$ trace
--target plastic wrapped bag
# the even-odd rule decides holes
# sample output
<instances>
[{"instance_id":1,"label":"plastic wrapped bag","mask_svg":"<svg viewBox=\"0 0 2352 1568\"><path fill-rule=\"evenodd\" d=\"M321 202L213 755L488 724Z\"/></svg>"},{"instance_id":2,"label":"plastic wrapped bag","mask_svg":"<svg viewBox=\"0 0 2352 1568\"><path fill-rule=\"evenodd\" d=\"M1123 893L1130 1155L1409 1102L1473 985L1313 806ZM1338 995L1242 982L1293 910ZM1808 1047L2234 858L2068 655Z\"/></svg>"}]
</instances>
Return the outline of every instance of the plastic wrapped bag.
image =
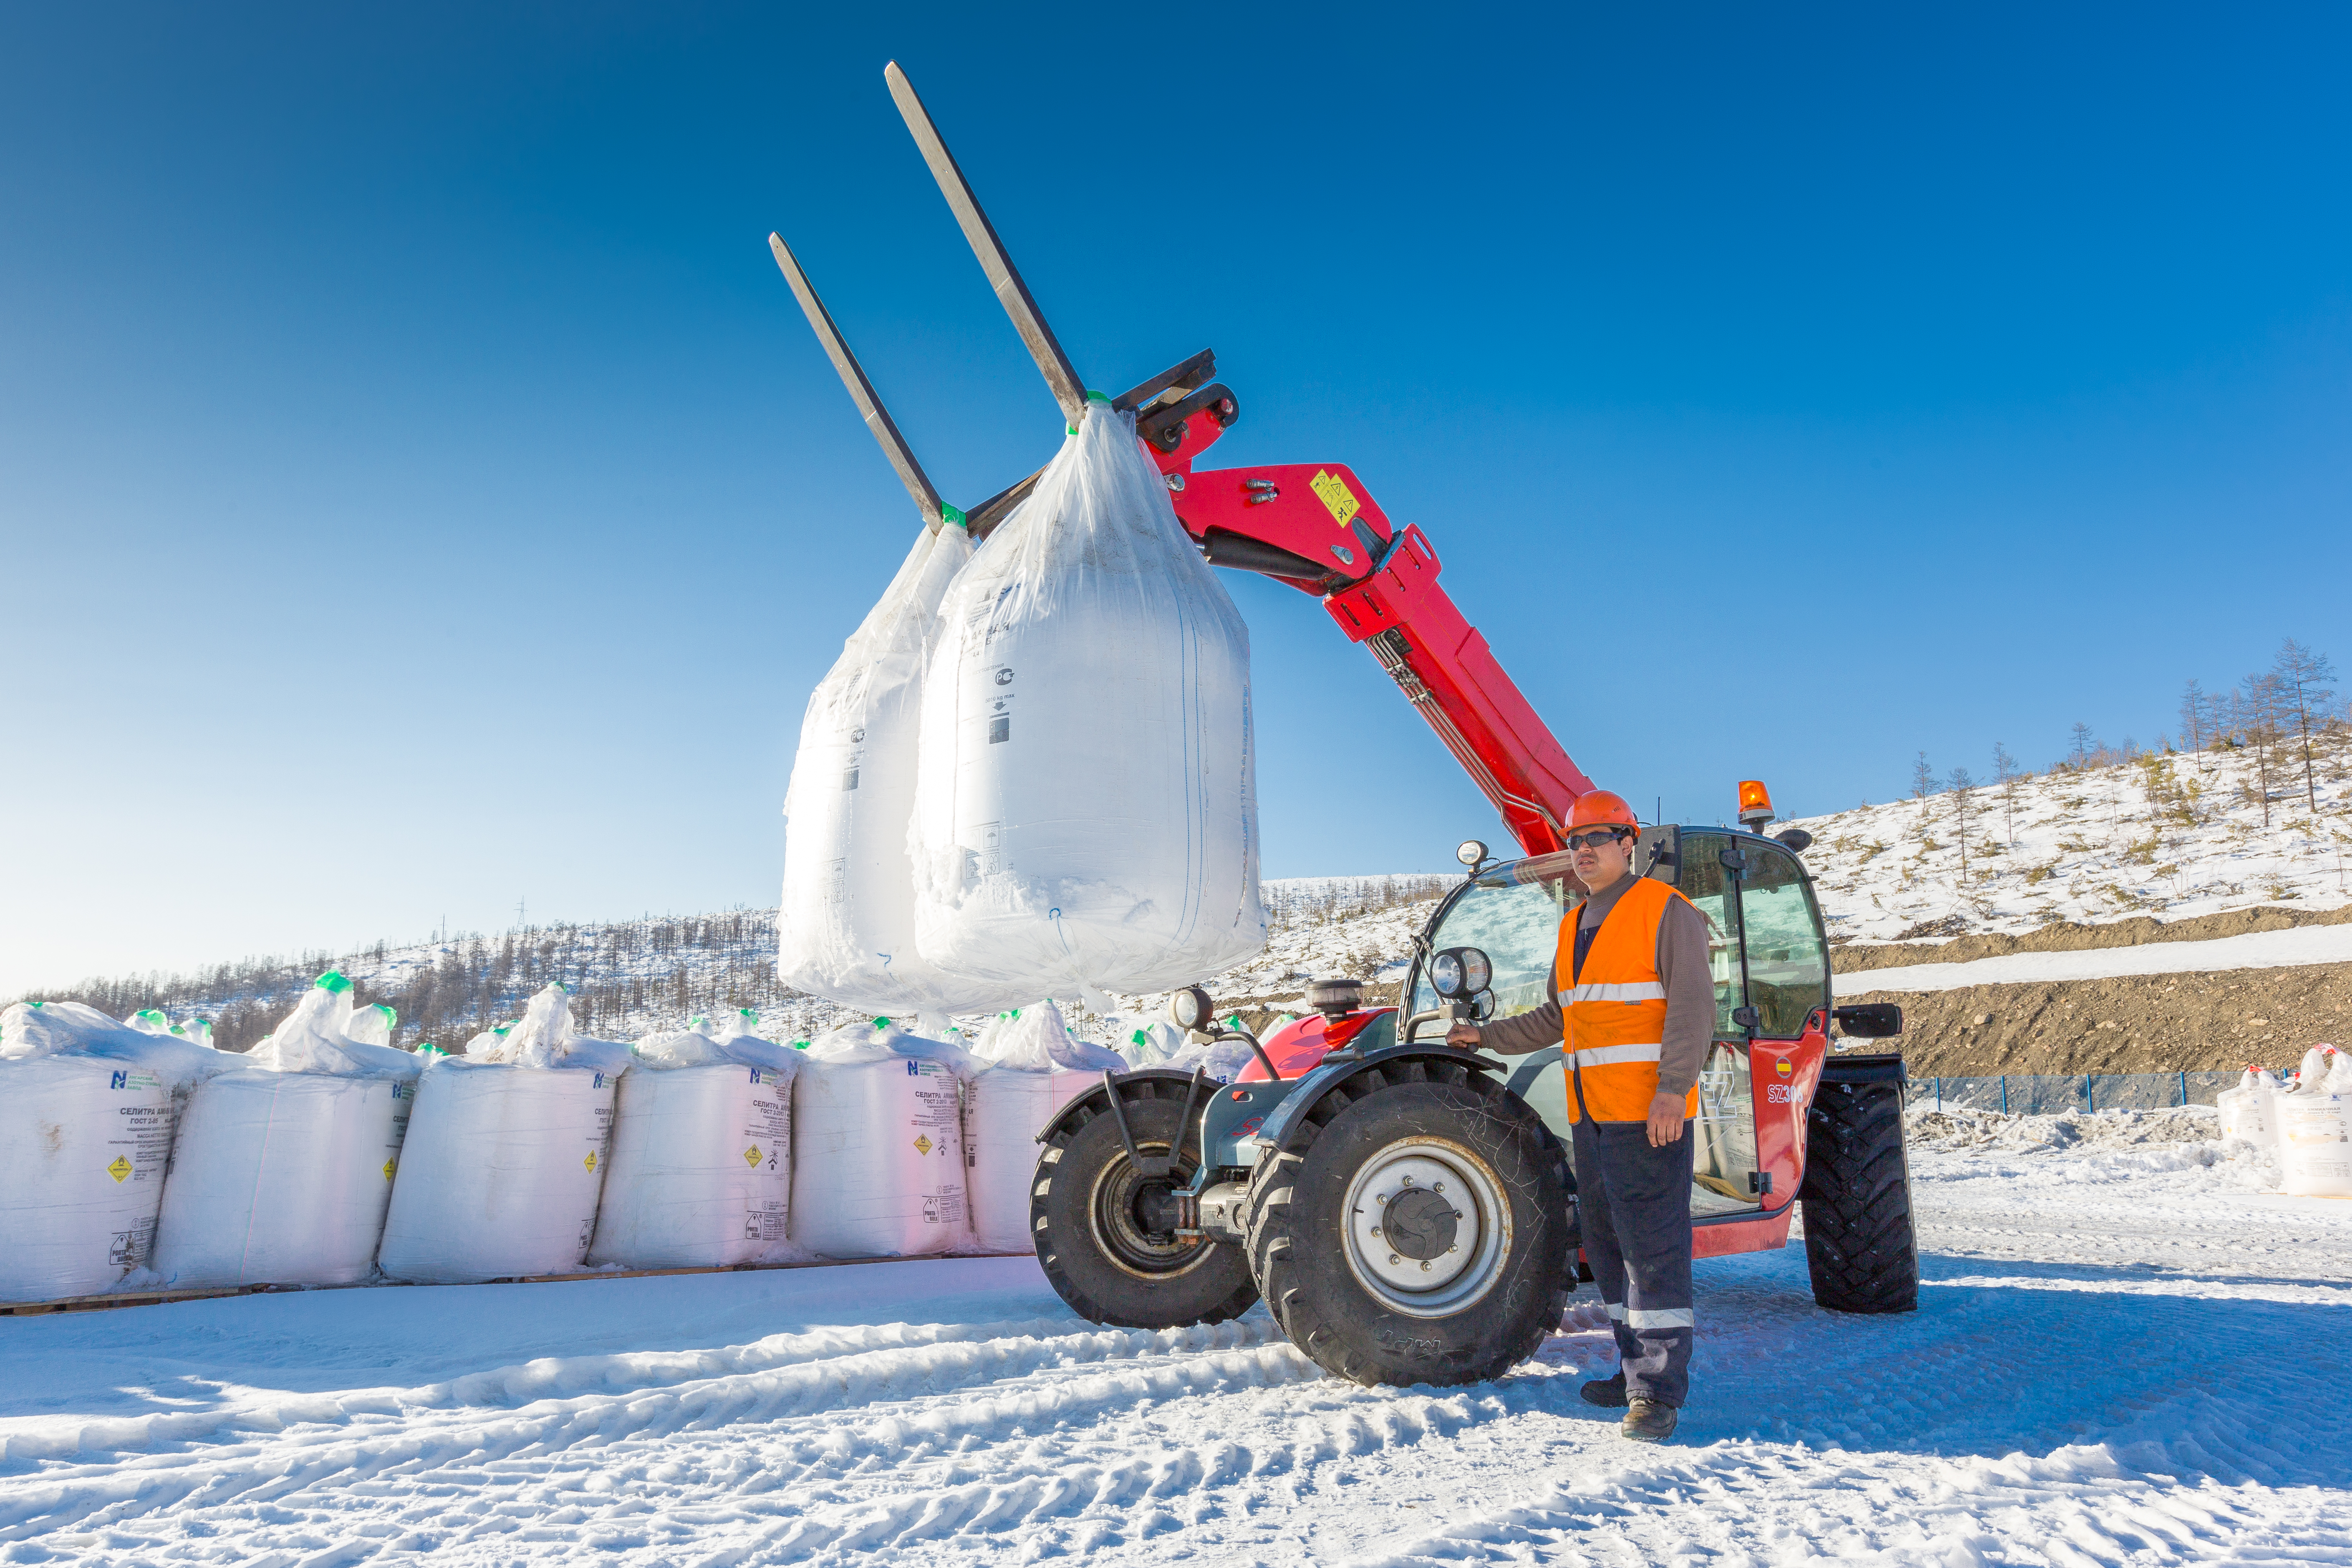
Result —
<instances>
[{"instance_id":1,"label":"plastic wrapped bag","mask_svg":"<svg viewBox=\"0 0 2352 1568\"><path fill-rule=\"evenodd\" d=\"M917 951L908 832L915 799L922 668L938 607L950 584L972 553L969 537L961 526L946 524L919 538L887 590L846 643L837 662L809 699L787 795L785 870L778 920L780 973L786 984L848 1005L890 1013L964 1005L963 987L924 961Z\"/></svg>"},{"instance_id":2,"label":"plastic wrapped bag","mask_svg":"<svg viewBox=\"0 0 2352 1568\"><path fill-rule=\"evenodd\" d=\"M397 1024L397 1011L388 1005L378 1004L362 1007L354 1007L342 1030L349 1038L362 1043L389 1047L393 1047L393 1033Z\"/></svg>"},{"instance_id":3,"label":"plastic wrapped bag","mask_svg":"<svg viewBox=\"0 0 2352 1568\"><path fill-rule=\"evenodd\" d=\"M1175 516L1160 474L1142 457L1131 417L1091 401L1083 421L1024 502L958 576L940 609L939 636L924 679L920 771L911 839L919 942L924 958L966 981L963 1007L994 1007L1051 989L1111 1010L1100 993L1163 991L1229 967L1263 948L1246 627Z\"/></svg>"},{"instance_id":4,"label":"plastic wrapped bag","mask_svg":"<svg viewBox=\"0 0 2352 1568\"><path fill-rule=\"evenodd\" d=\"M0 1300L46 1300L102 1292L150 1263L180 1107L195 1086L236 1060L181 1038L132 1029L82 1004L16 1004L0 1014Z\"/></svg>"},{"instance_id":5,"label":"plastic wrapped bag","mask_svg":"<svg viewBox=\"0 0 2352 1568\"><path fill-rule=\"evenodd\" d=\"M534 998L521 1023L491 1039L501 1057L432 1058L421 1079L377 1258L387 1276L406 1280L456 1282L574 1272L591 1247L608 1154L618 1066L630 1060L626 1047L576 1037L569 1017L567 994L552 984Z\"/></svg>"},{"instance_id":6,"label":"plastic wrapped bag","mask_svg":"<svg viewBox=\"0 0 2352 1568\"><path fill-rule=\"evenodd\" d=\"M975 1246L983 1252L1012 1253L1031 1250L1030 1198L1038 1156L1035 1136L1070 1100L1100 1084L1104 1071L1123 1072L1127 1064L1118 1052L1070 1037L1056 1005L1050 1000L1022 1008L1017 1016L1007 1018L994 1038L997 1058L971 1078L965 1112L966 1162Z\"/></svg>"},{"instance_id":7,"label":"plastic wrapped bag","mask_svg":"<svg viewBox=\"0 0 2352 1568\"><path fill-rule=\"evenodd\" d=\"M802 1256L789 1237L793 1089L803 1054L755 1036L749 1015L737 1015L718 1040L693 1030L651 1037L637 1047L638 1068L623 1078L618 1091L610 1164L589 1261L634 1268L720 1267L783 1261Z\"/></svg>"},{"instance_id":8,"label":"plastic wrapped bag","mask_svg":"<svg viewBox=\"0 0 2352 1568\"><path fill-rule=\"evenodd\" d=\"M322 1285L354 1282L370 1275L386 1213L422 1063L407 1053L351 1040L341 1030L352 1013L349 981L332 970L322 975L251 1059L257 1065L213 1076L196 1088L180 1121L169 1178L164 1188L152 1268L172 1285L186 1288L265 1283Z\"/></svg>"},{"instance_id":9,"label":"plastic wrapped bag","mask_svg":"<svg viewBox=\"0 0 2352 1568\"><path fill-rule=\"evenodd\" d=\"M968 1053L952 1045L910 1036L895 1027L857 1025L837 1029L811 1043L804 1054L795 1100L791 1220L792 1239L815 1256L836 1258L924 1256L962 1249L971 1238L961 1130L961 1088L979 1064Z\"/></svg>"}]
</instances>

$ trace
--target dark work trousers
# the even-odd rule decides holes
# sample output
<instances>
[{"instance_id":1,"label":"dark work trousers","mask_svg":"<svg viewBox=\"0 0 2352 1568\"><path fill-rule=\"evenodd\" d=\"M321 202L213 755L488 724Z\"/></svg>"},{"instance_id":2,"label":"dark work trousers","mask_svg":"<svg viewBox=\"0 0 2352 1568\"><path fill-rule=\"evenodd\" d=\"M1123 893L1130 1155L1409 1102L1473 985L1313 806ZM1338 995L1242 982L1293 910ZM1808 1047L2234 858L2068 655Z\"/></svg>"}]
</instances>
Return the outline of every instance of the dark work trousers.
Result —
<instances>
[{"instance_id":1,"label":"dark work trousers","mask_svg":"<svg viewBox=\"0 0 2352 1568\"><path fill-rule=\"evenodd\" d=\"M1661 1149L1649 1144L1645 1122L1596 1122L1587 1116L1573 1123L1571 1142L1583 1247L1610 1318L1629 1394L1678 1408L1685 1402L1693 1338L1691 1194L1694 1142L1687 1121L1679 1139Z\"/></svg>"}]
</instances>

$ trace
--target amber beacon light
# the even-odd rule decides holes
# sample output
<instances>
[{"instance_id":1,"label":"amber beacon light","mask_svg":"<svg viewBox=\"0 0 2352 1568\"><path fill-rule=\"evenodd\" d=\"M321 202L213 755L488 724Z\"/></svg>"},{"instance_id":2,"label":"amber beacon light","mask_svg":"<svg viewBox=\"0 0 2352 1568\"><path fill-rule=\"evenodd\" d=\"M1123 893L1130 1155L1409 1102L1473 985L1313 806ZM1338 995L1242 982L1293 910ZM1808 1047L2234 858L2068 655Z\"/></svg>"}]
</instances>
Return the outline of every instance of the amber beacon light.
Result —
<instances>
[{"instance_id":1,"label":"amber beacon light","mask_svg":"<svg viewBox=\"0 0 2352 1568\"><path fill-rule=\"evenodd\" d=\"M1738 820L1752 830L1758 830L1772 820L1775 815L1766 785L1762 781L1741 781L1738 786Z\"/></svg>"}]
</instances>

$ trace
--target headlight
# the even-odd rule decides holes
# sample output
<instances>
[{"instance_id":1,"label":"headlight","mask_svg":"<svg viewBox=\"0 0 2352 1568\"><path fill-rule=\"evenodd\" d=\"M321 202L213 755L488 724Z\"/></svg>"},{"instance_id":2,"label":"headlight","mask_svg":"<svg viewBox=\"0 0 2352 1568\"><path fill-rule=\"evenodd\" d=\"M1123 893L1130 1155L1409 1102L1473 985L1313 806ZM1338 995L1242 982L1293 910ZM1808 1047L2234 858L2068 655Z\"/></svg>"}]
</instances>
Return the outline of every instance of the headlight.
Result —
<instances>
[{"instance_id":1,"label":"headlight","mask_svg":"<svg viewBox=\"0 0 2352 1568\"><path fill-rule=\"evenodd\" d=\"M1465 976L1465 989L1467 994L1475 994L1489 990L1492 979L1492 964L1481 949L1465 948L1459 951Z\"/></svg>"},{"instance_id":2,"label":"headlight","mask_svg":"<svg viewBox=\"0 0 2352 1568\"><path fill-rule=\"evenodd\" d=\"M1435 954L1431 963L1431 980L1433 987L1440 997L1452 1001L1464 994L1465 967L1458 953L1451 949Z\"/></svg>"},{"instance_id":3,"label":"headlight","mask_svg":"<svg viewBox=\"0 0 2352 1568\"><path fill-rule=\"evenodd\" d=\"M1189 1032L1204 1028L1213 1015L1213 1003L1205 989L1196 986L1181 989L1172 994L1170 1005L1170 1016L1177 1025Z\"/></svg>"}]
</instances>

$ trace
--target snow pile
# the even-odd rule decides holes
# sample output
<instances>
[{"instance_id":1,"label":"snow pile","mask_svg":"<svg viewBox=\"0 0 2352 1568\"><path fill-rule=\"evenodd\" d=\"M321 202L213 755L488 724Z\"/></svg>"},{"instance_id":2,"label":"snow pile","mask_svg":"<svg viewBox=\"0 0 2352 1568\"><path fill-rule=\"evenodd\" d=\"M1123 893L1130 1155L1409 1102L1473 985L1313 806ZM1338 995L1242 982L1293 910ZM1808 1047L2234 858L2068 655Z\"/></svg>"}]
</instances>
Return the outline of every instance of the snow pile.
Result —
<instances>
[{"instance_id":1,"label":"snow pile","mask_svg":"<svg viewBox=\"0 0 2352 1568\"><path fill-rule=\"evenodd\" d=\"M194 1090L178 1128L170 1177L164 1188L152 1268L167 1286L182 1289L264 1283L325 1285L359 1281L372 1271L422 1065L414 1055L352 1040L342 1032L352 1013L349 980L330 970L251 1059L256 1065L214 1075Z\"/></svg>"}]
</instances>

